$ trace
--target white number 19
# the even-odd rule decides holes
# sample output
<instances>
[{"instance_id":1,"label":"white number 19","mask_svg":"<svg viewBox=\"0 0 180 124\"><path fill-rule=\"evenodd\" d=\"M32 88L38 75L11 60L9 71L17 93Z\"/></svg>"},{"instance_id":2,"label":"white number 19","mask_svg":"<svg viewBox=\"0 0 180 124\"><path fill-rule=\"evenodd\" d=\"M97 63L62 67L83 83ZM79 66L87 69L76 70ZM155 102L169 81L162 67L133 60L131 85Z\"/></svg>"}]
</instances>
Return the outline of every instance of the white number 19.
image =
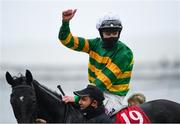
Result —
<instances>
[{"instance_id":1,"label":"white number 19","mask_svg":"<svg viewBox=\"0 0 180 124\"><path fill-rule=\"evenodd\" d=\"M139 124L143 124L143 118L141 114L142 113L140 113L137 111L129 111L129 114L130 118L136 121L139 120ZM130 123L130 121L126 114L124 113L122 113L121 116L122 116L126 123Z\"/></svg>"}]
</instances>

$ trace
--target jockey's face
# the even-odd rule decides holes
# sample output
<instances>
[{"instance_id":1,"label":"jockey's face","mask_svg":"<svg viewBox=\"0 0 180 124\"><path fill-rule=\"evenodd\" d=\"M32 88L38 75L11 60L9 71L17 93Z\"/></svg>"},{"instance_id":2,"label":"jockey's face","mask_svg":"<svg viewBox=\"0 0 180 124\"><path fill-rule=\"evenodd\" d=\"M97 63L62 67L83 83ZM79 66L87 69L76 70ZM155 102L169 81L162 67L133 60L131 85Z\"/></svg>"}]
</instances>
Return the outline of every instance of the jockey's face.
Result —
<instances>
[{"instance_id":1,"label":"jockey's face","mask_svg":"<svg viewBox=\"0 0 180 124\"><path fill-rule=\"evenodd\" d=\"M103 32L102 35L103 33L103 38L118 37L119 32L117 31L113 31L115 32Z\"/></svg>"},{"instance_id":2,"label":"jockey's face","mask_svg":"<svg viewBox=\"0 0 180 124\"><path fill-rule=\"evenodd\" d=\"M84 109L88 107L89 106L93 106L95 109L97 106L97 101L96 100L92 100L89 96L84 96L80 98L79 103L81 109Z\"/></svg>"}]
</instances>

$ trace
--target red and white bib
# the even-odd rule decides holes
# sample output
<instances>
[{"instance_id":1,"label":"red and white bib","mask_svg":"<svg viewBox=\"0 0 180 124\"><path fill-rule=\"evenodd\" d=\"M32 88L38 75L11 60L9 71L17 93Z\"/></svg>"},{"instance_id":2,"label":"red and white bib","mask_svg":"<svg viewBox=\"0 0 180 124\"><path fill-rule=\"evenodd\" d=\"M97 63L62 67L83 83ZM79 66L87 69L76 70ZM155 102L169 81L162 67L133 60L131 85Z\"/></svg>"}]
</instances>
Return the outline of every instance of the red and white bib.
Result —
<instances>
[{"instance_id":1,"label":"red and white bib","mask_svg":"<svg viewBox=\"0 0 180 124\"><path fill-rule=\"evenodd\" d=\"M123 109L116 114L116 123L129 123L127 124L134 123L139 124L150 123L150 121L148 117L147 116L140 107L136 106L130 106L128 107Z\"/></svg>"}]
</instances>

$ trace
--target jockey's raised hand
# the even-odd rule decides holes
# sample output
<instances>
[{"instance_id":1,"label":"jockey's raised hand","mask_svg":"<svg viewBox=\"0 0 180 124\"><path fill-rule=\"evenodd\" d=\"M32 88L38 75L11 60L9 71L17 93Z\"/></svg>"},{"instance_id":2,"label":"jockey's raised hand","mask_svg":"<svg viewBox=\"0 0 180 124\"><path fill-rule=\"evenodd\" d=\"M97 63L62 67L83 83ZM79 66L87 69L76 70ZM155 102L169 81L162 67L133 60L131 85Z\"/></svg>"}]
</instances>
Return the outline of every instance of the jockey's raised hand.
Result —
<instances>
[{"instance_id":1,"label":"jockey's raised hand","mask_svg":"<svg viewBox=\"0 0 180 124\"><path fill-rule=\"evenodd\" d=\"M63 21L66 21L67 22L71 20L75 14L77 10L78 9L71 10L73 9L69 9L62 12L62 17Z\"/></svg>"}]
</instances>

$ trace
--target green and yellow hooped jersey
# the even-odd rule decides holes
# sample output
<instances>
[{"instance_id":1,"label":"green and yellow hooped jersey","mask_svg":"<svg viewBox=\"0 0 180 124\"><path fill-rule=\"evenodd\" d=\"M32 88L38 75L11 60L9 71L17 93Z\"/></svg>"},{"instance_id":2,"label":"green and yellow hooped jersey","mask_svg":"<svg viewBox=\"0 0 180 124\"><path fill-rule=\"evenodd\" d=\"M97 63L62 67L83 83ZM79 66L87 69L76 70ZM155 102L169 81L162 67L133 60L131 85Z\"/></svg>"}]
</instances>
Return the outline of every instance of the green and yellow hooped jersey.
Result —
<instances>
[{"instance_id":1,"label":"green and yellow hooped jersey","mask_svg":"<svg viewBox=\"0 0 180 124\"><path fill-rule=\"evenodd\" d=\"M129 89L129 85L132 71L133 67L133 54L131 50L124 44L120 41L119 40L116 46L116 47L111 50L107 50L103 48L102 47L102 42L101 38L89 39L73 36L70 30L69 26L69 22L63 22L63 23L60 29L59 36L61 43L67 47L76 51L80 51L85 52L89 54L88 77L89 81L104 91L106 91L122 96L126 95Z\"/></svg>"}]
</instances>

